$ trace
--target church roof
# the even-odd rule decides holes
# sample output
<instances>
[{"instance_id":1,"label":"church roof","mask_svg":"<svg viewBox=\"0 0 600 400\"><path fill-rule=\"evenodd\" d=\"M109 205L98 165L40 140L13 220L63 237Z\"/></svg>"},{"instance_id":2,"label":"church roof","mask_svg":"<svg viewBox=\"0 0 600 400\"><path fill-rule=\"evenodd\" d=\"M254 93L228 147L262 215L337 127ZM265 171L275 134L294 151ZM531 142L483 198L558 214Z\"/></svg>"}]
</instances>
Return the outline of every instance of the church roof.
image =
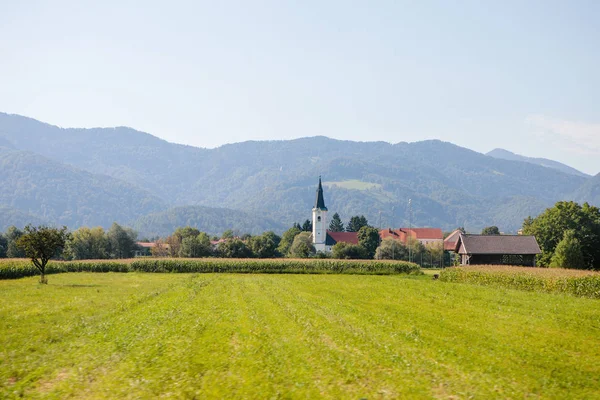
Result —
<instances>
[{"instance_id":1,"label":"church roof","mask_svg":"<svg viewBox=\"0 0 600 400\"><path fill-rule=\"evenodd\" d=\"M317 209L324 210L322 211L327 211L327 208L325 207L323 194L323 190L321 181L321 177L319 177L319 182L317 191L315 204L314 208Z\"/></svg>"}]
</instances>

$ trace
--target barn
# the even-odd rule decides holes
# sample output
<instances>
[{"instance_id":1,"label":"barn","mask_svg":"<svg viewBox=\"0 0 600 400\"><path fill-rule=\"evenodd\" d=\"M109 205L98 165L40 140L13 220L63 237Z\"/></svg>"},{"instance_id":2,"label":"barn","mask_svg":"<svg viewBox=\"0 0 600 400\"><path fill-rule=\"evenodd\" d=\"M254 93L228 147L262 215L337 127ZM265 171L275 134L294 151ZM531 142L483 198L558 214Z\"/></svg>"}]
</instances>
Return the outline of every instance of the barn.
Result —
<instances>
[{"instance_id":1,"label":"barn","mask_svg":"<svg viewBox=\"0 0 600 400\"><path fill-rule=\"evenodd\" d=\"M514 235L483 235L461 234L456 243L455 251L460 257L461 265L479 265L483 264L504 265L535 266L535 256L541 253L540 248L534 236Z\"/></svg>"}]
</instances>

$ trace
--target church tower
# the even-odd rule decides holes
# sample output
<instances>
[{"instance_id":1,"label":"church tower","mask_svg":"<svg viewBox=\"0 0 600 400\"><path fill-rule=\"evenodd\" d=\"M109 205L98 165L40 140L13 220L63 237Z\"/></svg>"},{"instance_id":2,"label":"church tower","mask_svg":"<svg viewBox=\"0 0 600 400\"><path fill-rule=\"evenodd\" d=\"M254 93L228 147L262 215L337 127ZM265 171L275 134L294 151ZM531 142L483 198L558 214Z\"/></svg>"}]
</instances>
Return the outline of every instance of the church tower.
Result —
<instances>
[{"instance_id":1,"label":"church tower","mask_svg":"<svg viewBox=\"0 0 600 400\"><path fill-rule=\"evenodd\" d=\"M317 251L325 251L325 245L327 233L327 209L325 206L323 195L323 190L321 181L321 177L319 177L319 182L317 191L315 204L312 210L312 241L314 246Z\"/></svg>"}]
</instances>

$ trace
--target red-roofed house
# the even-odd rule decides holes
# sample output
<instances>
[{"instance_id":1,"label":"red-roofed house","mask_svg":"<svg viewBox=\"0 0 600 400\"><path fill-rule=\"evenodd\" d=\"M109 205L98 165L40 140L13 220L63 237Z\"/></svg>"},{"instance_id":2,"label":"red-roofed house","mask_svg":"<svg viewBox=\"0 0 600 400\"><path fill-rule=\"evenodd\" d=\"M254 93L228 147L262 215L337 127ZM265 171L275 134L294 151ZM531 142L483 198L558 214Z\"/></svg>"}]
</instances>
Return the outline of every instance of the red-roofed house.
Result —
<instances>
[{"instance_id":1,"label":"red-roofed house","mask_svg":"<svg viewBox=\"0 0 600 400\"><path fill-rule=\"evenodd\" d=\"M443 242L443 231L439 228L401 228L397 229L387 229L379 231L381 239L392 238L400 241L406 245L408 241L408 237L412 237L418 240L424 245Z\"/></svg>"}]
</instances>

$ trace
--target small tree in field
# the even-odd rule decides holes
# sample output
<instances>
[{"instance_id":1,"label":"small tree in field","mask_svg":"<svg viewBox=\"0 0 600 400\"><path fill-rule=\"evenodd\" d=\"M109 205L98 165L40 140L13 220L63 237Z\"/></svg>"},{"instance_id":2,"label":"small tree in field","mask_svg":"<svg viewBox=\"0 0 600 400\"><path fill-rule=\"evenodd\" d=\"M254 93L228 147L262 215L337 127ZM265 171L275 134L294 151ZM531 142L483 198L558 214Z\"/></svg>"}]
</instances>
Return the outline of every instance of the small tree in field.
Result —
<instances>
[{"instance_id":1,"label":"small tree in field","mask_svg":"<svg viewBox=\"0 0 600 400\"><path fill-rule=\"evenodd\" d=\"M33 227L29 225L24 228L24 234L17 240L17 246L23 250L25 254L32 262L41 273L40 283L47 284L47 279L45 276L45 269L49 260L64 248L68 235L66 226L61 229L52 228L45 226Z\"/></svg>"}]
</instances>

